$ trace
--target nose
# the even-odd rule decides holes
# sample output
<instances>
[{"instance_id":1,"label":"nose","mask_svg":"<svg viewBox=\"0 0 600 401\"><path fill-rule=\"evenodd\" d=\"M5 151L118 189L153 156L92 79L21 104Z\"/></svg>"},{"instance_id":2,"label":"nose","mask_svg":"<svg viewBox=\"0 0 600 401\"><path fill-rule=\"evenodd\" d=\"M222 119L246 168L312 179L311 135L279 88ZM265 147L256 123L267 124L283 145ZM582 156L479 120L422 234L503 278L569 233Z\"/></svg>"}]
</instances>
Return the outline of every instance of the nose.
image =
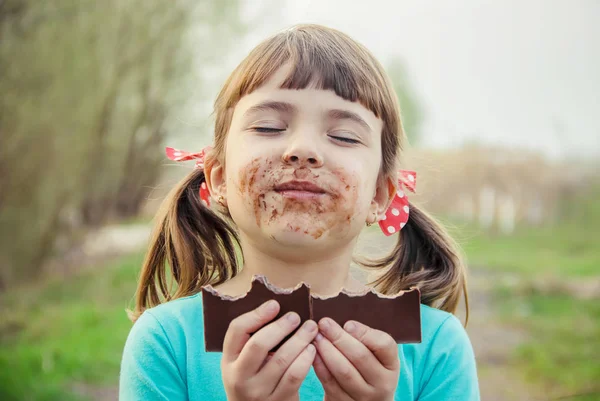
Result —
<instances>
[{"instance_id":1,"label":"nose","mask_svg":"<svg viewBox=\"0 0 600 401\"><path fill-rule=\"evenodd\" d=\"M282 156L282 160L286 163L298 167L310 167L314 168L323 166L323 157L318 148L317 144L309 139L303 138L305 139L298 139L290 144Z\"/></svg>"}]
</instances>

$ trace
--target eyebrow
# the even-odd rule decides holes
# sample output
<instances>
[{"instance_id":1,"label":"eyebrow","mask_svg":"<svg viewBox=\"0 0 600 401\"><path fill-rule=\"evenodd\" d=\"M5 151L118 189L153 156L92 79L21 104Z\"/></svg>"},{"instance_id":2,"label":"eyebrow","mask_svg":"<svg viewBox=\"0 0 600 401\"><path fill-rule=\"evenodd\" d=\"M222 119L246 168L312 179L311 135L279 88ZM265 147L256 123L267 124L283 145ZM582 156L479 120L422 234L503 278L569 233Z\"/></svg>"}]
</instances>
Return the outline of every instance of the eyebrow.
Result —
<instances>
[{"instance_id":1,"label":"eyebrow","mask_svg":"<svg viewBox=\"0 0 600 401\"><path fill-rule=\"evenodd\" d=\"M279 101L264 101L253 106L247 109L243 116L246 116L258 112L273 111L290 114L293 114L297 112L297 107L290 103ZM357 123L367 130L372 131L370 125L356 113L347 110L337 109L332 109L327 111L327 116L332 119L339 120L350 120Z\"/></svg>"},{"instance_id":2,"label":"eyebrow","mask_svg":"<svg viewBox=\"0 0 600 401\"><path fill-rule=\"evenodd\" d=\"M350 120L357 123L370 132L372 130L368 123L363 119L356 113L347 110L333 109L328 111L328 117L332 119L341 120Z\"/></svg>"},{"instance_id":3,"label":"eyebrow","mask_svg":"<svg viewBox=\"0 0 600 401\"><path fill-rule=\"evenodd\" d=\"M290 103L278 101L266 101L257 104L247 109L244 115L249 115L257 112L274 111L283 113L292 114L296 112L296 107Z\"/></svg>"}]
</instances>

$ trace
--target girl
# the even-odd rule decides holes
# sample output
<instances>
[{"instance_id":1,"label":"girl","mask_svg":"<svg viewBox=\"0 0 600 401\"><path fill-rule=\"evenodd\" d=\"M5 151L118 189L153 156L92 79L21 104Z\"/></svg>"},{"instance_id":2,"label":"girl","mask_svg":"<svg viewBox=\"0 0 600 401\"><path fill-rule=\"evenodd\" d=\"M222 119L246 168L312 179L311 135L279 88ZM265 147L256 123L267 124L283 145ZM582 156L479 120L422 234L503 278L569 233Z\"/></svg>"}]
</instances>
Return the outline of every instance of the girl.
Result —
<instances>
[{"instance_id":1,"label":"girl","mask_svg":"<svg viewBox=\"0 0 600 401\"><path fill-rule=\"evenodd\" d=\"M277 34L257 46L229 77L215 103L216 121L214 147L195 155L170 150L173 160L200 159L198 167L170 193L157 217L157 225L141 274L133 317L135 323L124 348L119 392L122 400L333 400L468 400L480 399L473 349L460 322L453 314L465 288L465 270L456 247L438 224L412 204L408 206L402 185L413 186L415 175L398 176L398 161L404 138L396 96L382 67L364 47L337 30L314 25L301 25ZM248 292L253 275L262 274L279 287L288 288L305 281L317 295L335 295L343 287L358 291L364 287L349 275L353 250L362 227L379 221L386 234L398 234L398 243L391 255L368 265L383 272L373 284L382 293L392 294L416 285L422 292L422 344L397 345L389 335L351 320L341 327L327 317L319 322L308 321L270 357L269 351L299 326L299 316L292 312L272 322L280 307L274 300L234 320L227 331L222 354L204 352L201 287L211 283L223 294L238 296ZM174 289L168 285L171 278L177 283ZM242 263L237 262L239 245Z\"/></svg>"}]
</instances>

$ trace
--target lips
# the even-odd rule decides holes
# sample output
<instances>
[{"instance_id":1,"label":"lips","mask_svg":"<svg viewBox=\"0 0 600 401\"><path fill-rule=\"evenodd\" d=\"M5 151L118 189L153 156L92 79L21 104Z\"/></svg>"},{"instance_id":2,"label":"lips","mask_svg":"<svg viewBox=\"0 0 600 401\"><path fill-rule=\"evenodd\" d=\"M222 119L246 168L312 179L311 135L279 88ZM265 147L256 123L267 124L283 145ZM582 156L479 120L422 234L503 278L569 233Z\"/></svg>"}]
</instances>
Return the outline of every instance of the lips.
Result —
<instances>
[{"instance_id":1,"label":"lips","mask_svg":"<svg viewBox=\"0 0 600 401\"><path fill-rule=\"evenodd\" d=\"M295 181L290 181L280 184L275 187L275 192L300 192L316 194L325 194L326 192L324 189L314 183L307 181L301 181L293 180Z\"/></svg>"},{"instance_id":2,"label":"lips","mask_svg":"<svg viewBox=\"0 0 600 401\"><path fill-rule=\"evenodd\" d=\"M295 181L290 181L280 184L275 187L275 192L280 194L287 198L300 199L312 199L317 198L327 193L323 188L312 182L308 181L301 181L293 180Z\"/></svg>"}]
</instances>

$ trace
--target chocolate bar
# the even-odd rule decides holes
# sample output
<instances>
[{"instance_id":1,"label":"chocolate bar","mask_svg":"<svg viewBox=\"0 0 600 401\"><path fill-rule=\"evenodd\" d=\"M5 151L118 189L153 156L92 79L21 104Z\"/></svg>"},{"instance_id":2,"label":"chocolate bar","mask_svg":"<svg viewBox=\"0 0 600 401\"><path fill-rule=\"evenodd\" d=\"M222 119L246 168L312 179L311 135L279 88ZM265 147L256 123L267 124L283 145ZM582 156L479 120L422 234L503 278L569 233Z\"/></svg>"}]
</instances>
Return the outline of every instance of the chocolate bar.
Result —
<instances>
[{"instance_id":1,"label":"chocolate bar","mask_svg":"<svg viewBox=\"0 0 600 401\"><path fill-rule=\"evenodd\" d=\"M280 304L280 311L274 320L291 311L298 313L302 322L311 319L317 321L324 317L329 317L342 326L349 320L358 321L370 327L390 334L398 344L421 343L420 292L416 287L393 296L384 295L372 290L356 293L343 290L336 296L320 297L310 293L310 289L304 282L291 289L281 289L269 283L265 276L254 276L250 290L246 294L236 297L221 295L210 285L202 288L204 324L205 351L210 352L222 352L225 335L231 321L241 315L255 309L272 298ZM293 333L280 343L285 342Z\"/></svg>"},{"instance_id":2,"label":"chocolate bar","mask_svg":"<svg viewBox=\"0 0 600 401\"><path fill-rule=\"evenodd\" d=\"M221 295L211 286L207 286L202 289L203 303L205 348L206 352L222 352L225 335L231 321L237 317L253 310L269 300L274 299L280 304L280 311L274 320L291 311L298 313L302 322L311 318L309 298L310 294L309 287L302 283L292 289L280 289L270 284L264 276L254 276L250 291L240 297L232 297Z\"/></svg>"}]
</instances>

